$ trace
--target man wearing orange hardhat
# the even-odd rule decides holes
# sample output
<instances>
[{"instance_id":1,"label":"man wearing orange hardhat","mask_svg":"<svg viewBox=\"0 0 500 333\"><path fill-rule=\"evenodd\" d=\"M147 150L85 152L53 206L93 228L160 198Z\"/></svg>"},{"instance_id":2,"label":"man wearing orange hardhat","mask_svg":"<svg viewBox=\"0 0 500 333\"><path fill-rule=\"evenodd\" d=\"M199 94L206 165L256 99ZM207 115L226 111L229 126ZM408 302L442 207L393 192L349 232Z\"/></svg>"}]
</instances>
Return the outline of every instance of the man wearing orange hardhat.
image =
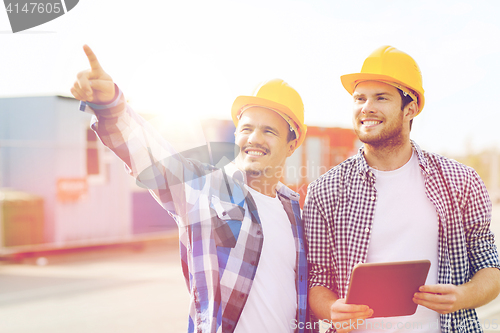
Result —
<instances>
[{"instance_id":1,"label":"man wearing orange hardhat","mask_svg":"<svg viewBox=\"0 0 500 333\"><path fill-rule=\"evenodd\" d=\"M499 259L490 227L491 203L484 184L473 169L448 158L421 150L409 137L412 120L422 111L425 102L420 69L409 55L389 46L384 46L375 50L365 61L360 73L341 76L342 84L353 97L353 127L363 145L359 153L333 168L309 186L303 215L309 249L309 304L316 317L333 322L332 326L342 333L357 329L361 331L371 331L376 328L393 332L413 330L429 332L481 332L481 326L474 309L489 302L499 294L500 286ZM378 318L374 310L365 304L345 304L351 273L356 264L421 260L428 260L432 263L426 282L414 295L413 302L419 305L414 315L398 317Z\"/></svg>"},{"instance_id":2,"label":"man wearing orange hardhat","mask_svg":"<svg viewBox=\"0 0 500 333\"><path fill-rule=\"evenodd\" d=\"M104 144L126 163L127 168L140 184L147 187L155 198L178 223L183 271L191 297L188 326L188 332L218 333L285 332L306 332L307 274L304 235L298 194L279 182L286 160L304 140L307 128L304 122L304 106L298 93L282 80L271 80L260 85L251 96L239 96L234 102L231 115L236 126L235 138L240 152L233 163L216 166L186 158L178 153L139 116L127 104L121 91L104 71L89 47L83 46L92 68L79 73L71 91L75 98L86 102L95 113L92 126Z\"/></svg>"}]
</instances>

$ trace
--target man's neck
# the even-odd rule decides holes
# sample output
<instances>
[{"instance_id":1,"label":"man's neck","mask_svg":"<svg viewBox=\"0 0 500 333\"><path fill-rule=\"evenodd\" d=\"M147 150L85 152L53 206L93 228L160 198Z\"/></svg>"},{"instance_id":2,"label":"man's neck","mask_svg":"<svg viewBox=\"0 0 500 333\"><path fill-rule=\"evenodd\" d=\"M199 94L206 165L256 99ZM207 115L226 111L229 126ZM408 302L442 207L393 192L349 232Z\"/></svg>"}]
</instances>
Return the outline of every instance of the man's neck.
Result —
<instances>
[{"instance_id":1,"label":"man's neck","mask_svg":"<svg viewBox=\"0 0 500 333\"><path fill-rule=\"evenodd\" d=\"M272 197L276 196L278 181L280 180L276 179L273 179L264 177L264 179L261 178L263 177L252 177L252 175L248 174L247 175L247 184L248 186L264 195Z\"/></svg>"},{"instance_id":2,"label":"man's neck","mask_svg":"<svg viewBox=\"0 0 500 333\"><path fill-rule=\"evenodd\" d=\"M412 155L412 147L409 139L400 145L392 146L388 145L384 146L374 146L369 144L365 144L364 149L364 156L369 166L377 170L384 171L392 171L400 168L408 162Z\"/></svg>"}]
</instances>

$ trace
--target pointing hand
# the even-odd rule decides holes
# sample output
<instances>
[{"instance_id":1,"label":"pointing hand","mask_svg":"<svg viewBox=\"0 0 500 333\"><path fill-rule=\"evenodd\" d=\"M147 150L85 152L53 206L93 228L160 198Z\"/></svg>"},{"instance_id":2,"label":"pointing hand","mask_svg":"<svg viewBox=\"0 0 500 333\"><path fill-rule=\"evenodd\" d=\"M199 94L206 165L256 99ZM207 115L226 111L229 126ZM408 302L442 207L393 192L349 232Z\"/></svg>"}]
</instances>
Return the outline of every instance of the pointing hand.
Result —
<instances>
[{"instance_id":1,"label":"pointing hand","mask_svg":"<svg viewBox=\"0 0 500 333\"><path fill-rule=\"evenodd\" d=\"M111 77L104 71L90 47L85 44L83 48L90 64L90 69L85 70L78 73L77 78L71 90L71 92L76 99L97 104L107 104L113 100L115 93L115 86Z\"/></svg>"}]
</instances>

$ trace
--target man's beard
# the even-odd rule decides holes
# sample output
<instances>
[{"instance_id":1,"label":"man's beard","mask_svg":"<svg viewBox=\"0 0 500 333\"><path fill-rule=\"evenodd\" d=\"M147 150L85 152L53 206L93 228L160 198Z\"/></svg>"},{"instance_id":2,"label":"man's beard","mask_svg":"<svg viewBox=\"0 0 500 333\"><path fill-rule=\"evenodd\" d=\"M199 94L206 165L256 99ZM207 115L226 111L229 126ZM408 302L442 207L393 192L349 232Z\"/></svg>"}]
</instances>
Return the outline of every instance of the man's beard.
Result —
<instances>
[{"instance_id":1,"label":"man's beard","mask_svg":"<svg viewBox=\"0 0 500 333\"><path fill-rule=\"evenodd\" d=\"M366 134L361 131L357 128L355 128L355 132L359 140L364 143L372 146L378 148L383 148L400 146L405 142L403 132L403 127L402 118L397 120L393 120L397 123L393 123L390 128L385 128L382 132L376 135Z\"/></svg>"},{"instance_id":2,"label":"man's beard","mask_svg":"<svg viewBox=\"0 0 500 333\"><path fill-rule=\"evenodd\" d=\"M245 170L245 171L247 175L247 176L254 177L260 177L264 172L263 170L259 170L249 169L250 170Z\"/></svg>"},{"instance_id":3,"label":"man's beard","mask_svg":"<svg viewBox=\"0 0 500 333\"><path fill-rule=\"evenodd\" d=\"M244 171L246 172L247 176L254 177L270 176L268 175L271 174L272 174L272 169L269 165L261 169L257 169L250 167L246 168Z\"/></svg>"},{"instance_id":4,"label":"man's beard","mask_svg":"<svg viewBox=\"0 0 500 333\"><path fill-rule=\"evenodd\" d=\"M284 175L283 174L284 171L282 167L274 168L270 166L267 166L262 169L255 169L250 167L243 170L246 173L247 177L254 178L275 178L275 177L279 178Z\"/></svg>"}]
</instances>

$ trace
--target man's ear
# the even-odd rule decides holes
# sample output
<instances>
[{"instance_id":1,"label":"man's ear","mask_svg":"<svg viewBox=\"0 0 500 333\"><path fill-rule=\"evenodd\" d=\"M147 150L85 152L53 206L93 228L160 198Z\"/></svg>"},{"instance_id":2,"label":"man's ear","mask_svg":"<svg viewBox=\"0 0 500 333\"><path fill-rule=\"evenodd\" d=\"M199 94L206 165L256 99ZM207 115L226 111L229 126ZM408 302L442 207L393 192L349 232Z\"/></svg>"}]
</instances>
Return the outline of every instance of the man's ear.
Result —
<instances>
[{"instance_id":1,"label":"man's ear","mask_svg":"<svg viewBox=\"0 0 500 333\"><path fill-rule=\"evenodd\" d=\"M418 105L416 101L412 101L406 106L404 111L405 113L405 117L409 117L409 120L412 120L418 113Z\"/></svg>"},{"instance_id":2,"label":"man's ear","mask_svg":"<svg viewBox=\"0 0 500 333\"><path fill-rule=\"evenodd\" d=\"M294 152L297 148L298 141L299 140L296 139L292 140L287 144L288 148L287 157L290 157Z\"/></svg>"}]
</instances>

